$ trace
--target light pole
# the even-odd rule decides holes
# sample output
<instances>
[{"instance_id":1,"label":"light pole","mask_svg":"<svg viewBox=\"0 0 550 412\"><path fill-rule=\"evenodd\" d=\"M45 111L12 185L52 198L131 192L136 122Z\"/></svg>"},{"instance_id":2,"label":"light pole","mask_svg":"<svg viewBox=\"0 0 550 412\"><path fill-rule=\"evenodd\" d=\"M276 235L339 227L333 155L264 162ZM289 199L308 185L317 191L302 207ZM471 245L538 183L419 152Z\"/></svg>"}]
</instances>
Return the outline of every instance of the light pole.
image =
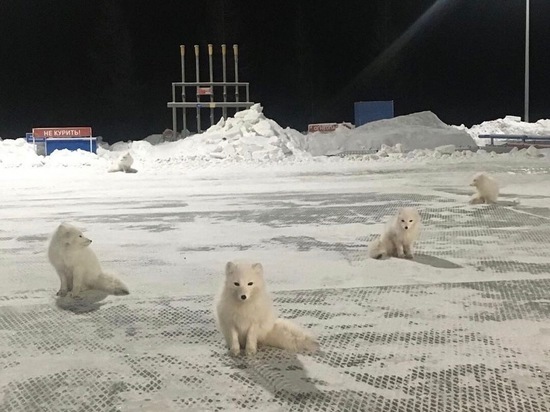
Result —
<instances>
[{"instance_id":1,"label":"light pole","mask_svg":"<svg viewBox=\"0 0 550 412\"><path fill-rule=\"evenodd\" d=\"M525 90L524 113L524 121L529 123L529 12L530 8L529 4L529 0L526 0L526 22L525 45Z\"/></svg>"}]
</instances>

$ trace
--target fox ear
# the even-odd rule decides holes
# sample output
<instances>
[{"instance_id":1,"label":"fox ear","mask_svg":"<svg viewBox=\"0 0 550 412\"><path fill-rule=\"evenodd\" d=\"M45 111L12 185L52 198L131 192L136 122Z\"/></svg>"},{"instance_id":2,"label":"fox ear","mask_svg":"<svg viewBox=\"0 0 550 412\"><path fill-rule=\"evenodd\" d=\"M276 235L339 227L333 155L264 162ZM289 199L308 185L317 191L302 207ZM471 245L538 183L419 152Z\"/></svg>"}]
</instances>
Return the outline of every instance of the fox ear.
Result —
<instances>
[{"instance_id":1,"label":"fox ear","mask_svg":"<svg viewBox=\"0 0 550 412\"><path fill-rule=\"evenodd\" d=\"M61 223L58 228L58 232L62 235L66 236L70 233L69 226L65 223Z\"/></svg>"},{"instance_id":2,"label":"fox ear","mask_svg":"<svg viewBox=\"0 0 550 412\"><path fill-rule=\"evenodd\" d=\"M254 263L252 266L252 268L255 272L259 274L263 274L263 265L262 267L261 263Z\"/></svg>"},{"instance_id":3,"label":"fox ear","mask_svg":"<svg viewBox=\"0 0 550 412\"><path fill-rule=\"evenodd\" d=\"M236 265L233 262L229 261L226 263L225 270L225 274L228 275L232 274L235 270L236 269Z\"/></svg>"}]
</instances>

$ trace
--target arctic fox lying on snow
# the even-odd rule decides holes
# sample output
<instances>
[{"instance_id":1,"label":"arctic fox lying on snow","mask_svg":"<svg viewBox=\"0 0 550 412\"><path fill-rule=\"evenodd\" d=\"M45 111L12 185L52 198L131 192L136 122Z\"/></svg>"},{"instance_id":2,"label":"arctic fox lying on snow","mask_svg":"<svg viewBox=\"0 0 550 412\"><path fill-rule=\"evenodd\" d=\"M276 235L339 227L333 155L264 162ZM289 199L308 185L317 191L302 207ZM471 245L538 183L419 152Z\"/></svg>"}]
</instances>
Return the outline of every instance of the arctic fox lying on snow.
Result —
<instances>
[{"instance_id":1,"label":"arctic fox lying on snow","mask_svg":"<svg viewBox=\"0 0 550 412\"><path fill-rule=\"evenodd\" d=\"M220 329L223 334L232 355L238 355L242 346L248 355L256 354L258 344L271 346L292 351L315 351L318 347L317 342L297 325L288 320L277 318L272 302L263 279L263 266L259 263L252 264L244 262L237 263L227 262L225 269L225 283L216 303L216 320Z\"/></svg>"},{"instance_id":2,"label":"arctic fox lying on snow","mask_svg":"<svg viewBox=\"0 0 550 412\"><path fill-rule=\"evenodd\" d=\"M64 296L70 291L72 297L79 297L81 291L88 289L96 289L116 295L129 295L128 288L119 280L103 271L95 254L89 246L92 241L86 238L78 228L63 222L54 233L49 245L48 254L49 260L56 270L61 281L61 285L57 295Z\"/></svg>"},{"instance_id":3,"label":"arctic fox lying on snow","mask_svg":"<svg viewBox=\"0 0 550 412\"><path fill-rule=\"evenodd\" d=\"M470 204L489 203L496 203L498 197L499 191L498 185L496 181L491 177L483 173L478 173L473 176L470 186L476 186L477 193L472 196L470 200Z\"/></svg>"},{"instance_id":4,"label":"arctic fox lying on snow","mask_svg":"<svg viewBox=\"0 0 550 412\"><path fill-rule=\"evenodd\" d=\"M412 248L414 242L418 239L421 226L421 219L418 212L415 208L407 207L399 210L397 215L391 218L388 222L382 235L371 243L368 248L370 258L378 259L390 257L395 257L413 259Z\"/></svg>"},{"instance_id":5,"label":"arctic fox lying on snow","mask_svg":"<svg viewBox=\"0 0 550 412\"><path fill-rule=\"evenodd\" d=\"M135 173L138 171L136 170L131 167L133 163L133 158L129 152L124 153L126 154L121 155L111 169L108 170L108 172L115 172L122 171L126 173Z\"/></svg>"}]
</instances>

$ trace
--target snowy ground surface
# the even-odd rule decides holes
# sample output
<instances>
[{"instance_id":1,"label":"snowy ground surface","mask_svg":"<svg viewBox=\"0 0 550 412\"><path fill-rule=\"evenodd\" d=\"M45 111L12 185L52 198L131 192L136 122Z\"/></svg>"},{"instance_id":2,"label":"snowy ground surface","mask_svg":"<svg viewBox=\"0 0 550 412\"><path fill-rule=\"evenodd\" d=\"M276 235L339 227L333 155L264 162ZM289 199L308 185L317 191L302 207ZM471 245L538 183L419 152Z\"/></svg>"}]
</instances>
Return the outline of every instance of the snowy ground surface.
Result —
<instances>
[{"instance_id":1,"label":"snowy ground surface","mask_svg":"<svg viewBox=\"0 0 550 412\"><path fill-rule=\"evenodd\" d=\"M548 157L490 155L431 157L354 161L341 159L263 164L210 163L150 168L138 164L138 174L106 173L106 168L60 166L7 168L1 170L0 237L0 411L215 411L253 410L380 411L550 411L550 162ZM300 323L319 336L322 352L312 355L292 355L265 348L253 359L231 359L212 318L212 298L221 283L226 260L248 258L262 262L279 313ZM122 297L90 295L80 303L54 297L59 281L46 256L48 237L62 220L84 226L104 267L118 271L132 293ZM376 261L367 259L367 245L398 207L408 205L419 207L424 223L415 261L398 260ZM468 206L470 176L481 169L490 172L502 185L500 203L493 206Z\"/></svg>"}]
</instances>

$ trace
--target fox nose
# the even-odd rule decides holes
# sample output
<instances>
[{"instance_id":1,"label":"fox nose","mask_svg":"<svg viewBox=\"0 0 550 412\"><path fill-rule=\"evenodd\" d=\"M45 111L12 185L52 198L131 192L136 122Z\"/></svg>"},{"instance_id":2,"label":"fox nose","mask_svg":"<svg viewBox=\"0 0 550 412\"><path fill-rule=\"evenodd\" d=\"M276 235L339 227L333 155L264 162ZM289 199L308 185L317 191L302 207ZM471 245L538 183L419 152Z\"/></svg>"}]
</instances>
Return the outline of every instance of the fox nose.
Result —
<instances>
[{"instance_id":1,"label":"fox nose","mask_svg":"<svg viewBox=\"0 0 550 412\"><path fill-rule=\"evenodd\" d=\"M408 228L408 226L405 226L406 231Z\"/></svg>"},{"instance_id":2,"label":"fox nose","mask_svg":"<svg viewBox=\"0 0 550 412\"><path fill-rule=\"evenodd\" d=\"M244 300L246 300L247 296L246 298L246 295L241 295L241 299Z\"/></svg>"}]
</instances>

